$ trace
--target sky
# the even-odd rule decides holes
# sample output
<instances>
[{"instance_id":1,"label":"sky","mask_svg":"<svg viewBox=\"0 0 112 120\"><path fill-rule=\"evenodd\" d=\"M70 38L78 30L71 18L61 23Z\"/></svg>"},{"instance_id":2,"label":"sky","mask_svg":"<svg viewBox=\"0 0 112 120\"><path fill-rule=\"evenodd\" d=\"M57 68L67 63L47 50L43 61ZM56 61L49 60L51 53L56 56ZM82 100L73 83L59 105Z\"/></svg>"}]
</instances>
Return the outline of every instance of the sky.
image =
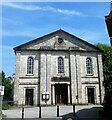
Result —
<instances>
[{"instance_id":1,"label":"sky","mask_svg":"<svg viewBox=\"0 0 112 120\"><path fill-rule=\"evenodd\" d=\"M0 71L3 70L7 76L5 77L12 76L13 73L15 73L15 54L13 50L13 48L17 46L37 38L60 29L62 29L86 41L92 44L95 44L100 43L110 45L110 43L106 26L105 21L105 16L109 15L110 9L110 3L108 2L93 2L95 3L89 2L59 2L40 2L42 3L36 2L5 2L7 3L2 3L2 45L0 45L0 48L2 48L2 68L0 68Z\"/></svg>"}]
</instances>

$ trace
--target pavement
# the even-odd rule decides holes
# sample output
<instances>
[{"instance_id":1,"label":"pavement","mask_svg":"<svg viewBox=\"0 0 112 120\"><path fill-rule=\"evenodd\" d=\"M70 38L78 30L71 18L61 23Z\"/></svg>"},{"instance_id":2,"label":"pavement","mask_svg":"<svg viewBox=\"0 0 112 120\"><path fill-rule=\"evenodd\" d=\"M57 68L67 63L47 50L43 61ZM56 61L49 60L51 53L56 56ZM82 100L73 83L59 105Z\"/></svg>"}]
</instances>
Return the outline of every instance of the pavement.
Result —
<instances>
[{"instance_id":1,"label":"pavement","mask_svg":"<svg viewBox=\"0 0 112 120\"><path fill-rule=\"evenodd\" d=\"M89 120L112 120L109 118L103 118L100 116L99 115L99 110L100 112L103 108L103 106L101 105L76 105L75 108L75 116L73 116L73 106L59 106L59 117L57 117L57 108L56 106L42 107L41 110L41 119L39 119L39 107L30 107L24 108L24 117L25 119L23 120L86 120L84 119ZM2 111L5 116L6 114L6 117L1 119L4 120L21 120L22 116L22 108L19 108L15 107L17 108L12 108L9 110L4 110Z\"/></svg>"}]
</instances>

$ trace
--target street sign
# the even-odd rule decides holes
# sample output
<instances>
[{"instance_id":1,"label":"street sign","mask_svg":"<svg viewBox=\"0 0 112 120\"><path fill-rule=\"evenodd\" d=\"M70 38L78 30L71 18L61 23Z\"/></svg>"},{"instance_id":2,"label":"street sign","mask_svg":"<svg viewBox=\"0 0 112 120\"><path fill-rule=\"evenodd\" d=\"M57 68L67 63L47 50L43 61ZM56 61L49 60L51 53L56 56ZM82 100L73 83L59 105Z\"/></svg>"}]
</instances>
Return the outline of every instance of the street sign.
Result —
<instances>
[{"instance_id":1,"label":"street sign","mask_svg":"<svg viewBox=\"0 0 112 120\"><path fill-rule=\"evenodd\" d=\"M0 86L0 95L4 95L4 86Z\"/></svg>"}]
</instances>

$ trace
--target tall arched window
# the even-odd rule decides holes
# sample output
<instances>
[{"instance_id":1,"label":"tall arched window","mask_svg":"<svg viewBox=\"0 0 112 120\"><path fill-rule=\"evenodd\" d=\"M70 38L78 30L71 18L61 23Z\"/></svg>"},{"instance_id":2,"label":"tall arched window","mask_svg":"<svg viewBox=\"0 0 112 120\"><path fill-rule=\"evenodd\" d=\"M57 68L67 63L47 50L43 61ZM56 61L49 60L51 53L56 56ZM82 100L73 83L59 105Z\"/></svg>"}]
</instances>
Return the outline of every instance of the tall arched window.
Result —
<instances>
[{"instance_id":1,"label":"tall arched window","mask_svg":"<svg viewBox=\"0 0 112 120\"><path fill-rule=\"evenodd\" d=\"M93 73L92 62L91 58L86 58L86 66L87 74L92 74Z\"/></svg>"},{"instance_id":2,"label":"tall arched window","mask_svg":"<svg viewBox=\"0 0 112 120\"><path fill-rule=\"evenodd\" d=\"M64 73L64 59L61 57L59 57L58 60L58 73Z\"/></svg>"},{"instance_id":3,"label":"tall arched window","mask_svg":"<svg viewBox=\"0 0 112 120\"><path fill-rule=\"evenodd\" d=\"M27 64L27 74L33 74L34 61L33 57L28 57Z\"/></svg>"}]
</instances>

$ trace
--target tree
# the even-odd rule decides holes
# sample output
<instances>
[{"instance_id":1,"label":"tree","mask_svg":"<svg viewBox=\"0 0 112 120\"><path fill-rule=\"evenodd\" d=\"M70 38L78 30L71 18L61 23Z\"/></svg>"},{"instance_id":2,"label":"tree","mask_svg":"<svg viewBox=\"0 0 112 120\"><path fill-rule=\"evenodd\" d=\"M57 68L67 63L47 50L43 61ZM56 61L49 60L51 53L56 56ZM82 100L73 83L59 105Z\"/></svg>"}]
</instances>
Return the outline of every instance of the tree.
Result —
<instances>
[{"instance_id":1,"label":"tree","mask_svg":"<svg viewBox=\"0 0 112 120\"><path fill-rule=\"evenodd\" d=\"M105 44L97 44L96 46L102 50L103 50L102 57L103 65L104 79L105 94L105 100L104 107L104 111L109 111L107 112L108 114L110 110L111 112L112 106L111 108L112 104L112 48L109 46Z\"/></svg>"},{"instance_id":2,"label":"tree","mask_svg":"<svg viewBox=\"0 0 112 120\"><path fill-rule=\"evenodd\" d=\"M10 77L6 78L5 76L5 72L2 71L1 76L2 74L2 85L5 86L4 94L3 99L4 100L12 100L12 87L10 79Z\"/></svg>"},{"instance_id":3,"label":"tree","mask_svg":"<svg viewBox=\"0 0 112 120\"><path fill-rule=\"evenodd\" d=\"M103 67L104 69L103 68L104 74L108 74L111 76L112 76L112 48L109 46L105 44L97 44L96 46L102 50L103 50L102 58L103 62Z\"/></svg>"}]
</instances>

